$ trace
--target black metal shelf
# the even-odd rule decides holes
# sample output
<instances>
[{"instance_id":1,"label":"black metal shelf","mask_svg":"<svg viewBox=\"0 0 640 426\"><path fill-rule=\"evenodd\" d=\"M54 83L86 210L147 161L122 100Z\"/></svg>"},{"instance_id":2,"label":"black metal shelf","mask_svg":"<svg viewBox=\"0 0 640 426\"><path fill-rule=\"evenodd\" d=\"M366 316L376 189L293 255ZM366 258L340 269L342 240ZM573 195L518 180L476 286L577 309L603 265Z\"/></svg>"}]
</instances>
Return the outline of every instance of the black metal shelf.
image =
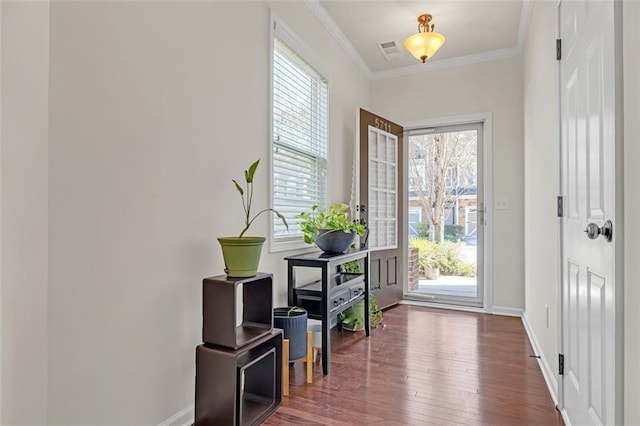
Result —
<instances>
[{"instance_id":1,"label":"black metal shelf","mask_svg":"<svg viewBox=\"0 0 640 426\"><path fill-rule=\"evenodd\" d=\"M287 257L288 271L288 302L290 306L299 306L307 310L309 318L322 321L322 353L323 373L328 375L330 360L330 341L329 337L330 321L333 316L337 315L360 301L364 301L365 311L365 326L366 336L370 335L369 312L369 253L367 249L352 249L343 254L330 254L319 252ZM295 269L300 267L321 269L322 279L296 286ZM342 265L353 260L362 260L364 273L351 273L342 271Z\"/></svg>"},{"instance_id":2,"label":"black metal shelf","mask_svg":"<svg viewBox=\"0 0 640 426\"><path fill-rule=\"evenodd\" d=\"M365 281L364 274L346 273L337 273L332 275L329 281L329 287L332 292L338 287L356 284ZM295 287L294 289L297 294L309 294L311 295L322 292L322 280L318 280Z\"/></svg>"}]
</instances>

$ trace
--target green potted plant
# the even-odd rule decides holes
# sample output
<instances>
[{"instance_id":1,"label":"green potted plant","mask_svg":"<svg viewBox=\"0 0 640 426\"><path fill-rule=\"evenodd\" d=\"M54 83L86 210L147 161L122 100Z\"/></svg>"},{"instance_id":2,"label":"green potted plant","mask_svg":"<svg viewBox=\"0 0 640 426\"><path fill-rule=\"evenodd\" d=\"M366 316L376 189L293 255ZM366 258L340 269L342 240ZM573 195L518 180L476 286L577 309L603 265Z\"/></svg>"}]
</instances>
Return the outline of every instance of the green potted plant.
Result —
<instances>
[{"instance_id":1,"label":"green potted plant","mask_svg":"<svg viewBox=\"0 0 640 426\"><path fill-rule=\"evenodd\" d=\"M418 254L419 272L421 276L429 280L437 280L440 275L440 266L442 258L441 248L440 244L434 241L427 240L426 238L412 238L409 243L410 247L418 249Z\"/></svg>"},{"instance_id":2,"label":"green potted plant","mask_svg":"<svg viewBox=\"0 0 640 426\"><path fill-rule=\"evenodd\" d=\"M347 309L340 314L340 318L343 330L352 331L359 331L364 330L364 301L359 301L351 307ZM377 303L377 298L371 293L369 308L370 312L369 319L371 328L377 328L383 318L382 311Z\"/></svg>"},{"instance_id":3,"label":"green potted plant","mask_svg":"<svg viewBox=\"0 0 640 426\"><path fill-rule=\"evenodd\" d=\"M262 209L254 215L252 215L252 206L254 187L254 176L260 160L256 160L248 169L244 171L244 178L245 182L244 189L234 178L232 180L241 197L244 213L244 226L238 237L223 237L217 238L220 244L222 249L225 266L225 273L231 277L251 277L256 275L262 248L266 237L249 236L245 236L252 223L262 214L270 211L277 215L283 222L288 230L288 225L286 220L282 214L271 208Z\"/></svg>"},{"instance_id":4,"label":"green potted plant","mask_svg":"<svg viewBox=\"0 0 640 426\"><path fill-rule=\"evenodd\" d=\"M350 220L348 213L349 206L345 204L335 204L324 210L320 210L317 205L312 206L311 212L304 212L297 215L300 220L299 223L304 235L304 241L308 244L316 244L322 251L329 253L343 253L352 245L356 235L363 236L366 230L365 226Z\"/></svg>"}]
</instances>

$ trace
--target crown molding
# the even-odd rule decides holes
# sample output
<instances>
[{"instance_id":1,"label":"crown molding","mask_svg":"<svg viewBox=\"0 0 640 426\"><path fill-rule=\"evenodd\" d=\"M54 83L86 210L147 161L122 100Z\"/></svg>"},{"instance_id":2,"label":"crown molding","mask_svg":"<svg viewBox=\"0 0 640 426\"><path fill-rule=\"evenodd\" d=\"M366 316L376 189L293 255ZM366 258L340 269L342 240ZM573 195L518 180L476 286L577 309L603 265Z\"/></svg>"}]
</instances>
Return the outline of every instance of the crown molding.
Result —
<instances>
[{"instance_id":1,"label":"crown molding","mask_svg":"<svg viewBox=\"0 0 640 426\"><path fill-rule=\"evenodd\" d=\"M359 70L370 80L378 80L410 75L443 69L486 62L520 56L523 51L529 29L533 6L533 0L522 0L522 6L519 24L519 28L516 45L512 47L452 58L437 60L431 60L424 64L419 63L410 66L380 71L372 72L366 63L318 0L304 0L307 6Z\"/></svg>"},{"instance_id":2,"label":"crown molding","mask_svg":"<svg viewBox=\"0 0 640 426\"><path fill-rule=\"evenodd\" d=\"M529 30L530 23L534 2L533 0L523 0L519 25L519 29L516 46L522 54Z\"/></svg>"},{"instance_id":3,"label":"crown molding","mask_svg":"<svg viewBox=\"0 0 640 426\"><path fill-rule=\"evenodd\" d=\"M364 75L371 81L372 73L368 66L335 22L330 16L324 7L321 5L319 0L304 0L307 6L346 54L349 58Z\"/></svg>"},{"instance_id":4,"label":"crown molding","mask_svg":"<svg viewBox=\"0 0 640 426\"><path fill-rule=\"evenodd\" d=\"M431 60L424 64L420 63L406 67L391 69L372 73L371 80L377 80L404 76L443 69L492 61L518 56L522 53L516 46L510 48L500 49L481 53L457 57L439 60Z\"/></svg>"}]
</instances>

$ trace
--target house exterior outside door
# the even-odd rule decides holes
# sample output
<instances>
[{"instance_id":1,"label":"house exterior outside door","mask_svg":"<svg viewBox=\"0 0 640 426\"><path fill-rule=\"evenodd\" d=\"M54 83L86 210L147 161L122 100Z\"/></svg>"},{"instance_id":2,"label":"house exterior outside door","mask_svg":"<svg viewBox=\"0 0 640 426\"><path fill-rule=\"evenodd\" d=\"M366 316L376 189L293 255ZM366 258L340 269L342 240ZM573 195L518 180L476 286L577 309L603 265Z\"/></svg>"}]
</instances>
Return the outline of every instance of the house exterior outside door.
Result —
<instances>
[{"instance_id":1,"label":"house exterior outside door","mask_svg":"<svg viewBox=\"0 0 640 426\"><path fill-rule=\"evenodd\" d=\"M611 1L562 1L559 6L559 21L562 50L560 65L560 92L563 214L562 221L562 347L564 358L564 373L562 382L563 414L569 423L576 425L622 424L622 412L620 338L620 282L616 274L617 249L621 243L621 234L616 232L620 212L616 200L619 179L616 156L616 138L620 136L616 128L616 114L620 100L616 98L616 67L614 11L617 6ZM612 237L608 236L607 220L613 225Z\"/></svg>"}]
</instances>

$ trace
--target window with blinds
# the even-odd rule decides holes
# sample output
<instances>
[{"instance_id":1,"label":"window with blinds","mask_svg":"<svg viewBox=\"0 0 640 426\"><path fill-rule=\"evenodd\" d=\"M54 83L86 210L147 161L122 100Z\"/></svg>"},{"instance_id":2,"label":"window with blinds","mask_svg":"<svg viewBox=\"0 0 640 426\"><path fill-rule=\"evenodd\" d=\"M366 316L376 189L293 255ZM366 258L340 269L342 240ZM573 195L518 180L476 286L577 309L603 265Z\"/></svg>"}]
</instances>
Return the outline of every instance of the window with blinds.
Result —
<instances>
[{"instance_id":1,"label":"window with blinds","mask_svg":"<svg viewBox=\"0 0 640 426\"><path fill-rule=\"evenodd\" d=\"M327 203L327 135L328 129L327 80L296 52L290 46L276 27L273 43L273 51L272 136L272 207L285 216L289 225L288 231L281 221L275 216L272 225L272 247L302 242L297 213L310 211L314 204L326 209Z\"/></svg>"}]
</instances>

